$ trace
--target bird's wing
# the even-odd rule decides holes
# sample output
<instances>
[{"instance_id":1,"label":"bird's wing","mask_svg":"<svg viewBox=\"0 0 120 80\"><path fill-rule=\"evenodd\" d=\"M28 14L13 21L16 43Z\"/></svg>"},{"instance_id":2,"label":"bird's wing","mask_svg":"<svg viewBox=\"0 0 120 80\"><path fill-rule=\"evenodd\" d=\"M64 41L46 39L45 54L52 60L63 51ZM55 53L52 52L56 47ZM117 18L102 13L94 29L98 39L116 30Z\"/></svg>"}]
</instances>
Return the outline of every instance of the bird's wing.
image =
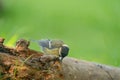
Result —
<instances>
[{"instance_id":1,"label":"bird's wing","mask_svg":"<svg viewBox=\"0 0 120 80\"><path fill-rule=\"evenodd\" d=\"M51 40L47 39L43 39L39 41L39 45L42 47L50 48L49 47L49 41Z\"/></svg>"}]
</instances>

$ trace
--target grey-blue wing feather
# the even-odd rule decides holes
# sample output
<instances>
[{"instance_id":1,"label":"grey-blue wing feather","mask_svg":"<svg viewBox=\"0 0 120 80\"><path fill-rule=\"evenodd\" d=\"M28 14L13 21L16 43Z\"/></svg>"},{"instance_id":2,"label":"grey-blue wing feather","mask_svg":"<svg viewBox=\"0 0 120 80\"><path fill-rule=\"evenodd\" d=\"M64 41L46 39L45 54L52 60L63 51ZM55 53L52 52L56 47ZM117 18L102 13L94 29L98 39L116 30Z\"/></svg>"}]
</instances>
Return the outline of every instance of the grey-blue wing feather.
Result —
<instances>
[{"instance_id":1,"label":"grey-blue wing feather","mask_svg":"<svg viewBox=\"0 0 120 80\"><path fill-rule=\"evenodd\" d=\"M40 46L43 47L49 48L49 41L51 40L47 39L43 39L38 41Z\"/></svg>"}]
</instances>

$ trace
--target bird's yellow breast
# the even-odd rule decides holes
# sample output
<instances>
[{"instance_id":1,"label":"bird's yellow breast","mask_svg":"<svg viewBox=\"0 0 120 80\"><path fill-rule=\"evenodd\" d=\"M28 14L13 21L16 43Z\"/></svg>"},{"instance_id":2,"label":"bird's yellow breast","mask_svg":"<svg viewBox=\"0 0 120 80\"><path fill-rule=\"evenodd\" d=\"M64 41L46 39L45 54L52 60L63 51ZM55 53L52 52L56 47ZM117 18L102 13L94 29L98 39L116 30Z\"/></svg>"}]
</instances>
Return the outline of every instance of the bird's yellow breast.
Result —
<instances>
[{"instance_id":1,"label":"bird's yellow breast","mask_svg":"<svg viewBox=\"0 0 120 80\"><path fill-rule=\"evenodd\" d=\"M45 54L47 54L59 56L59 48L50 49L46 48L44 50Z\"/></svg>"}]
</instances>

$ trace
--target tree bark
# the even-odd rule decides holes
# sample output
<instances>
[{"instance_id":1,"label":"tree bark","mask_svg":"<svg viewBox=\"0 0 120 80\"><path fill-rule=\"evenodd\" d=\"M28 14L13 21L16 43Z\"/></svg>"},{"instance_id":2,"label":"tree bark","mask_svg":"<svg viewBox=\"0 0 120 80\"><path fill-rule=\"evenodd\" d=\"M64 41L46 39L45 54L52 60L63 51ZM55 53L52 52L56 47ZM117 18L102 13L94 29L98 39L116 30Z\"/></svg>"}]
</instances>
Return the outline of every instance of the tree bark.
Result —
<instances>
[{"instance_id":1,"label":"tree bark","mask_svg":"<svg viewBox=\"0 0 120 80\"><path fill-rule=\"evenodd\" d=\"M120 68L109 66L101 64L90 62L82 60L78 60L73 58L68 57L64 58L62 62L56 57L52 55L46 55L41 52L36 51L28 48L30 43L29 41L22 39L16 42L16 44L15 48L10 48L6 46L3 45L4 39L2 38L0 38L0 80L120 80Z\"/></svg>"},{"instance_id":2,"label":"tree bark","mask_svg":"<svg viewBox=\"0 0 120 80\"><path fill-rule=\"evenodd\" d=\"M109 66L101 64L91 62L80 60L75 59L71 58L65 58L63 62L63 73L64 73L63 75L65 76L65 80L120 80L120 68L114 67Z\"/></svg>"}]
</instances>

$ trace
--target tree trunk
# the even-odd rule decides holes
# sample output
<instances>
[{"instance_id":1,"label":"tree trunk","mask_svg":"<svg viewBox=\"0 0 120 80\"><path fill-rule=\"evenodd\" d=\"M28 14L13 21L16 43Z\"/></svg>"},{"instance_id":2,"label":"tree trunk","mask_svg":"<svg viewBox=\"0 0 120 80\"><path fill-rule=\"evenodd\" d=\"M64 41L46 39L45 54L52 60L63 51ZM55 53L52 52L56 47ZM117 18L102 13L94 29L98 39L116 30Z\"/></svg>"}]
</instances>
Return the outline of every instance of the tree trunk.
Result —
<instances>
[{"instance_id":1,"label":"tree trunk","mask_svg":"<svg viewBox=\"0 0 120 80\"><path fill-rule=\"evenodd\" d=\"M29 49L28 47L30 43L31 42L22 39L18 41L17 40L16 47L14 48L10 48L3 45L4 39L2 38L0 38L0 80L120 80L120 68L113 67L104 65L91 62L80 60L79 60L72 58L68 57L64 58L62 62L56 57L52 55L46 55L41 52L40 52L33 50Z\"/></svg>"}]
</instances>

